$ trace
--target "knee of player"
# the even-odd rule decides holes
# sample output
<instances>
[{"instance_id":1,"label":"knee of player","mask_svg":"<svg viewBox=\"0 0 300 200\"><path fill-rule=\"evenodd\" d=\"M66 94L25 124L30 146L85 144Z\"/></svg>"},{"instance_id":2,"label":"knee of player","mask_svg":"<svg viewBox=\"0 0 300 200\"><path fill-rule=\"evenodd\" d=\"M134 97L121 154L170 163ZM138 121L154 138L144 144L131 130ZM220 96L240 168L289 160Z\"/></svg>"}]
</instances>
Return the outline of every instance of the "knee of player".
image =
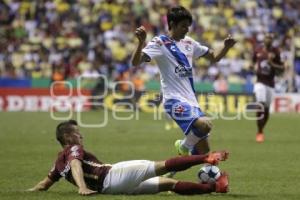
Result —
<instances>
[{"instance_id":1,"label":"knee of player","mask_svg":"<svg viewBox=\"0 0 300 200\"><path fill-rule=\"evenodd\" d=\"M208 132L210 132L212 130L213 126L213 124L211 120L208 120L207 122Z\"/></svg>"},{"instance_id":2,"label":"knee of player","mask_svg":"<svg viewBox=\"0 0 300 200\"><path fill-rule=\"evenodd\" d=\"M203 131L205 133L209 133L211 130L213 126L211 120L204 120L201 124L201 131Z\"/></svg>"}]
</instances>

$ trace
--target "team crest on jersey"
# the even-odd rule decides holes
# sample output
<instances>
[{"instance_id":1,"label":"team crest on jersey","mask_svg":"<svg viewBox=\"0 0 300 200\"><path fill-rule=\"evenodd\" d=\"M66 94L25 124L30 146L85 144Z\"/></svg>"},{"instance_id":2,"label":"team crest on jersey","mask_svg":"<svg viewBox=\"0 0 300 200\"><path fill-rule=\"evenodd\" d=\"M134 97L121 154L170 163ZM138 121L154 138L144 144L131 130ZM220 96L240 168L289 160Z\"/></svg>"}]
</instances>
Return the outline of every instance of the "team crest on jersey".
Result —
<instances>
[{"instance_id":1,"label":"team crest on jersey","mask_svg":"<svg viewBox=\"0 0 300 200\"><path fill-rule=\"evenodd\" d=\"M174 108L174 113L176 114L180 114L184 112L185 111L184 106L180 105L176 105Z\"/></svg>"},{"instance_id":2,"label":"team crest on jersey","mask_svg":"<svg viewBox=\"0 0 300 200\"><path fill-rule=\"evenodd\" d=\"M186 45L185 48L185 50L189 51L193 50L192 49L190 45Z\"/></svg>"}]
</instances>

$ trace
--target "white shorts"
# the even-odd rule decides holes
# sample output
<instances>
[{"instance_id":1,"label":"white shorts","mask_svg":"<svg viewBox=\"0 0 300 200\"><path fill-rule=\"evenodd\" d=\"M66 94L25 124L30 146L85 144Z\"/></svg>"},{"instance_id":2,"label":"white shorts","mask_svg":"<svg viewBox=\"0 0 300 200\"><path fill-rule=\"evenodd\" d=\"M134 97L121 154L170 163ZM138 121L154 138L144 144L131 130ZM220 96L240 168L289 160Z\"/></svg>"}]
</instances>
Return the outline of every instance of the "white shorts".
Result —
<instances>
[{"instance_id":1,"label":"white shorts","mask_svg":"<svg viewBox=\"0 0 300 200\"><path fill-rule=\"evenodd\" d=\"M254 91L256 99L256 102L261 102L265 103L266 106L270 106L272 101L274 90L273 88L266 85L262 83L255 83L254 87Z\"/></svg>"},{"instance_id":2,"label":"white shorts","mask_svg":"<svg viewBox=\"0 0 300 200\"><path fill-rule=\"evenodd\" d=\"M107 194L148 194L157 193L158 191L159 178L157 176L156 178L154 162L146 160L134 160L130 161L120 162L112 165L112 167L109 171L104 180L103 185L102 193Z\"/></svg>"}]
</instances>

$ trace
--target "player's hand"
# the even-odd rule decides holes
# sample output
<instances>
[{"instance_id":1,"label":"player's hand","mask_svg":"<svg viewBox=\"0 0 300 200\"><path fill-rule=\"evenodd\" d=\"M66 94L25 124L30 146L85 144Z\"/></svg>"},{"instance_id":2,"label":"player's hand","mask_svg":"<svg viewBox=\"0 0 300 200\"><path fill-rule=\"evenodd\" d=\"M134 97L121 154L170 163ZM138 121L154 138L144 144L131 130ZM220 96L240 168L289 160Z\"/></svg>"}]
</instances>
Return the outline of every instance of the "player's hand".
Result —
<instances>
[{"instance_id":1,"label":"player's hand","mask_svg":"<svg viewBox=\"0 0 300 200\"><path fill-rule=\"evenodd\" d=\"M28 192L34 192L41 191L45 191L47 190L39 185L37 186L35 186L26 190Z\"/></svg>"},{"instance_id":2,"label":"player's hand","mask_svg":"<svg viewBox=\"0 0 300 200\"><path fill-rule=\"evenodd\" d=\"M228 36L224 41L224 45L226 48L230 48L234 46L237 41L233 38L231 37L233 36L229 35Z\"/></svg>"},{"instance_id":3,"label":"player's hand","mask_svg":"<svg viewBox=\"0 0 300 200\"><path fill-rule=\"evenodd\" d=\"M140 43L144 43L146 39L146 31L144 26L140 26L140 27L136 29L135 34L138 39Z\"/></svg>"},{"instance_id":4,"label":"player's hand","mask_svg":"<svg viewBox=\"0 0 300 200\"><path fill-rule=\"evenodd\" d=\"M78 193L81 195L87 196L88 195L96 194L97 192L98 191L94 191L87 188L79 188Z\"/></svg>"}]
</instances>

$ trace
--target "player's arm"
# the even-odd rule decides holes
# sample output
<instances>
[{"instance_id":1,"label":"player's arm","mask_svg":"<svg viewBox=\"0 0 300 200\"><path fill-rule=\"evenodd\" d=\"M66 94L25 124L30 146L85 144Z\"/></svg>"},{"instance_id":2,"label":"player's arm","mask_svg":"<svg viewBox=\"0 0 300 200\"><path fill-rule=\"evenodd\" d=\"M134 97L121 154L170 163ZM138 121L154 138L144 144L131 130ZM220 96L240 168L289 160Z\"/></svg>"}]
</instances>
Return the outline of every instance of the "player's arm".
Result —
<instances>
[{"instance_id":1,"label":"player's arm","mask_svg":"<svg viewBox=\"0 0 300 200\"><path fill-rule=\"evenodd\" d=\"M146 61L148 58L148 56L142 52L142 50L145 44L146 36L146 32L144 27L142 26L138 28L137 28L135 32L135 34L138 39L138 45L136 49L133 54L131 61L134 66L141 64L141 63Z\"/></svg>"},{"instance_id":2,"label":"player's arm","mask_svg":"<svg viewBox=\"0 0 300 200\"><path fill-rule=\"evenodd\" d=\"M271 66L272 67L276 69L277 70L284 71L284 66L285 65L281 64L274 62L274 58L276 57L275 53L271 52L269 52L268 55L268 62Z\"/></svg>"},{"instance_id":3,"label":"player's arm","mask_svg":"<svg viewBox=\"0 0 300 200\"><path fill-rule=\"evenodd\" d=\"M45 178L36 185L33 187L27 190L28 191L47 191L54 183L48 176Z\"/></svg>"},{"instance_id":4,"label":"player's arm","mask_svg":"<svg viewBox=\"0 0 300 200\"><path fill-rule=\"evenodd\" d=\"M78 193L81 195L90 195L98 192L88 189L84 180L84 176L82 167L82 163L81 161L77 159L73 159L70 163L72 174L73 177L76 183L76 184L79 188Z\"/></svg>"},{"instance_id":5,"label":"player's arm","mask_svg":"<svg viewBox=\"0 0 300 200\"><path fill-rule=\"evenodd\" d=\"M224 40L224 44L223 48L216 53L212 50L209 50L209 51L204 57L208 59L211 63L215 63L221 60L234 45L236 42L235 38L234 40L230 35Z\"/></svg>"}]
</instances>

